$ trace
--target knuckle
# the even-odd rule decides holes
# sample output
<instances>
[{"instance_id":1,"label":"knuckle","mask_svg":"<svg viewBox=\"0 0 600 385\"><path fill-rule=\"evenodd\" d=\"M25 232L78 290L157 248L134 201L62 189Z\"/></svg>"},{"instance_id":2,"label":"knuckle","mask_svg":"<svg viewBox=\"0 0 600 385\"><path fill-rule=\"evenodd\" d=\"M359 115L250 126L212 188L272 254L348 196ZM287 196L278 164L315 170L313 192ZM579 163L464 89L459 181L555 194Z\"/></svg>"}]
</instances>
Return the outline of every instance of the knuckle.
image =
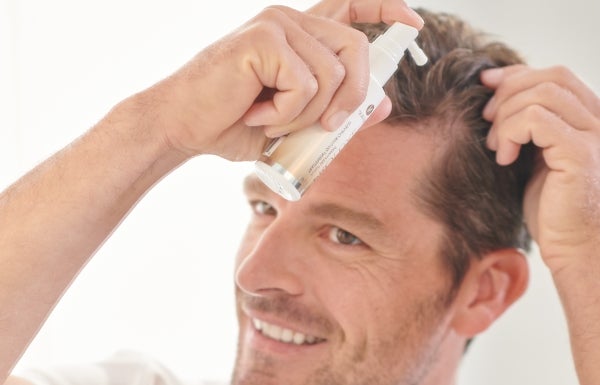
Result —
<instances>
[{"instance_id":1,"label":"knuckle","mask_svg":"<svg viewBox=\"0 0 600 385\"><path fill-rule=\"evenodd\" d=\"M344 65L338 60L334 59L331 64L332 65L327 66L328 74L327 73L328 81L329 85L336 88L341 84L344 79L346 75L346 70Z\"/></svg>"},{"instance_id":2,"label":"knuckle","mask_svg":"<svg viewBox=\"0 0 600 385\"><path fill-rule=\"evenodd\" d=\"M275 5L271 5L266 7L260 12L259 17L262 18L269 20L275 20L279 21L285 14L284 9L282 9L286 7Z\"/></svg>"},{"instance_id":3,"label":"knuckle","mask_svg":"<svg viewBox=\"0 0 600 385\"><path fill-rule=\"evenodd\" d=\"M560 65L549 68L551 69L550 70L550 71L557 79L562 80L566 80L570 79L573 75L573 73L567 67Z\"/></svg>"},{"instance_id":4,"label":"knuckle","mask_svg":"<svg viewBox=\"0 0 600 385\"><path fill-rule=\"evenodd\" d=\"M349 28L348 31L349 38L357 47L361 47L361 49L367 49L369 43L367 35L363 32L359 30L354 28Z\"/></svg>"},{"instance_id":5,"label":"knuckle","mask_svg":"<svg viewBox=\"0 0 600 385\"><path fill-rule=\"evenodd\" d=\"M360 61L368 62L369 48L369 41L366 34L358 30L352 29L349 32L349 42L348 46L352 56L357 60Z\"/></svg>"},{"instance_id":6,"label":"knuckle","mask_svg":"<svg viewBox=\"0 0 600 385\"><path fill-rule=\"evenodd\" d=\"M274 19L270 18L261 18L253 23L251 25L244 29L244 33L249 37L251 43L258 42L262 42L262 43L275 40L279 33L281 29L278 23Z\"/></svg>"},{"instance_id":7,"label":"knuckle","mask_svg":"<svg viewBox=\"0 0 600 385\"><path fill-rule=\"evenodd\" d=\"M303 91L304 96L308 99L310 99L314 97L317 93L319 89L319 85L317 81L314 77L315 76L307 76L307 77L303 83L302 91Z\"/></svg>"},{"instance_id":8,"label":"knuckle","mask_svg":"<svg viewBox=\"0 0 600 385\"><path fill-rule=\"evenodd\" d=\"M552 82L545 82L538 85L536 89L537 94L540 99L553 100L569 101L575 98L574 94L568 89L563 87L559 84Z\"/></svg>"},{"instance_id":9,"label":"knuckle","mask_svg":"<svg viewBox=\"0 0 600 385\"><path fill-rule=\"evenodd\" d=\"M532 104L526 107L523 110L526 120L531 121L539 122L541 121L545 121L549 119L549 112L542 106L538 104Z\"/></svg>"},{"instance_id":10,"label":"knuckle","mask_svg":"<svg viewBox=\"0 0 600 385\"><path fill-rule=\"evenodd\" d=\"M560 97L563 93L562 89L556 84L552 82L545 82L538 84L535 88L535 93L538 98L553 98Z\"/></svg>"}]
</instances>

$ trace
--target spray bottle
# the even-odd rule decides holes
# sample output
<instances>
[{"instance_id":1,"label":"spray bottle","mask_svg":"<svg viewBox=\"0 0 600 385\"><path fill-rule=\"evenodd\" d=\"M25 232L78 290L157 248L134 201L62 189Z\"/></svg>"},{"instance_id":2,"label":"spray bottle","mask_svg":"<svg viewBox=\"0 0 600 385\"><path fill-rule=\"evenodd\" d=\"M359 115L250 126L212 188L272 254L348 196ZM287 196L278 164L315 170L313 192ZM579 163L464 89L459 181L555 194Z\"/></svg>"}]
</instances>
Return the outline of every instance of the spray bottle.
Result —
<instances>
[{"instance_id":1,"label":"spray bottle","mask_svg":"<svg viewBox=\"0 0 600 385\"><path fill-rule=\"evenodd\" d=\"M385 97L383 86L397 69L405 50L409 51L418 66L427 63L427 57L414 41L419 32L414 28L397 22L376 38L369 46L370 80L365 100L342 124L339 128L333 131L325 131L318 123L285 136L277 138L267 144L260 159L255 163L257 176L272 190L288 200L297 201L359 129Z\"/></svg>"}]
</instances>

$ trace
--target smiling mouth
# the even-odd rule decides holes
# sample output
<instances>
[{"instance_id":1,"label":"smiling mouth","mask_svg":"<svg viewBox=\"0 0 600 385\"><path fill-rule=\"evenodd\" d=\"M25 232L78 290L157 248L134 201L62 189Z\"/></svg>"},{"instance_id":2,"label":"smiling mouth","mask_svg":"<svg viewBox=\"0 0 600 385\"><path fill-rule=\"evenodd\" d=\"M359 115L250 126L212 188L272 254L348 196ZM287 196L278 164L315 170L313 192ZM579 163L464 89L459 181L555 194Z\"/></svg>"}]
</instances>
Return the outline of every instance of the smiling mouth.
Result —
<instances>
[{"instance_id":1,"label":"smiling mouth","mask_svg":"<svg viewBox=\"0 0 600 385\"><path fill-rule=\"evenodd\" d=\"M325 341L325 339L306 334L277 326L255 318L252 318L252 323L255 329L260 332L263 336L283 343L299 345L313 345Z\"/></svg>"}]
</instances>

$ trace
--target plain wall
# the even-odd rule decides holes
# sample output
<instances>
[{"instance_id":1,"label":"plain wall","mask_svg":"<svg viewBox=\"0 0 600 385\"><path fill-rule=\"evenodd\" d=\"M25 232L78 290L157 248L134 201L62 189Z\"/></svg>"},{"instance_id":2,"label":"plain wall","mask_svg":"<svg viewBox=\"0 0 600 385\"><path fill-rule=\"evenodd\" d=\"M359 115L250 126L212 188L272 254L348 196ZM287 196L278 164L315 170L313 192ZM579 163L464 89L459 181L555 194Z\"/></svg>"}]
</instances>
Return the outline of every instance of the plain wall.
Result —
<instances>
[{"instance_id":1,"label":"plain wall","mask_svg":"<svg viewBox=\"0 0 600 385\"><path fill-rule=\"evenodd\" d=\"M234 311L232 273L233 258L249 212L241 193L241 178L251 171L251 164L232 164L213 157L201 157L188 162L151 191L91 261L61 301L17 367L17 372L24 367L99 360L120 349L134 349L156 356L183 378L227 379L235 356L236 325ZM120 100L166 76L191 58L196 52L245 21L270 3L265 0L218 2L179 0L163 2L105 0L101 2L12 0L0 0L0 189L89 128ZM563 316L549 275L535 251L530 256L532 275L529 291L499 322L475 341L462 366L459 384L529 384L562 385L576 383ZM600 58L597 47L599 3L581 0L568 2L509 0L499 2L422 0L409 3L454 12L521 50L534 66L567 64L598 90ZM289 0L284 3L303 10L314 2Z\"/></svg>"}]
</instances>

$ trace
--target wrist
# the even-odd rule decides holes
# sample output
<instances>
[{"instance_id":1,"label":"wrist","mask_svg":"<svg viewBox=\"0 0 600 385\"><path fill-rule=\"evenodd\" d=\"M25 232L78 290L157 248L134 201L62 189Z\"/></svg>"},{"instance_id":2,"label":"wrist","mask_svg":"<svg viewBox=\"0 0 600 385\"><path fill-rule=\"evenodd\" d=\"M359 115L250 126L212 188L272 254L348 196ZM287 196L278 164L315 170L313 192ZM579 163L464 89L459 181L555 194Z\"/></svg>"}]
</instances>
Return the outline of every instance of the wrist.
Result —
<instances>
[{"instance_id":1,"label":"wrist","mask_svg":"<svg viewBox=\"0 0 600 385\"><path fill-rule=\"evenodd\" d=\"M166 162L174 164L173 168L193 157L179 149L170 141L165 129L166 124L160 112L161 108L161 102L151 88L139 93L132 95L115 106L103 120L108 122L114 132L122 137L123 141L131 143L139 153L147 156L146 161L152 164Z\"/></svg>"},{"instance_id":2,"label":"wrist","mask_svg":"<svg viewBox=\"0 0 600 385\"><path fill-rule=\"evenodd\" d=\"M600 325L597 321L600 317L600 279L600 258L592 254L586 254L568 264L564 264L561 269L552 272L553 279L560 298L569 330L570 341L576 369L581 384L595 384L599 374L597 362L600 357Z\"/></svg>"},{"instance_id":3,"label":"wrist","mask_svg":"<svg viewBox=\"0 0 600 385\"><path fill-rule=\"evenodd\" d=\"M577 257L567 258L558 266L549 266L557 290L563 301L563 304L568 305L564 300L569 298L571 299L576 298L579 306L586 306L583 302L589 298L592 304L598 300L594 298L600 295L600 281L598 278L600 275L600 257L590 252L582 251Z\"/></svg>"},{"instance_id":4,"label":"wrist","mask_svg":"<svg viewBox=\"0 0 600 385\"><path fill-rule=\"evenodd\" d=\"M117 190L125 191L131 189L144 191L187 160L189 156L173 148L162 133L157 110L152 102L143 92L132 96L115 105L104 118L99 121L93 128L80 139L82 146L89 149L87 156L101 160L101 165L96 176Z\"/></svg>"}]
</instances>

